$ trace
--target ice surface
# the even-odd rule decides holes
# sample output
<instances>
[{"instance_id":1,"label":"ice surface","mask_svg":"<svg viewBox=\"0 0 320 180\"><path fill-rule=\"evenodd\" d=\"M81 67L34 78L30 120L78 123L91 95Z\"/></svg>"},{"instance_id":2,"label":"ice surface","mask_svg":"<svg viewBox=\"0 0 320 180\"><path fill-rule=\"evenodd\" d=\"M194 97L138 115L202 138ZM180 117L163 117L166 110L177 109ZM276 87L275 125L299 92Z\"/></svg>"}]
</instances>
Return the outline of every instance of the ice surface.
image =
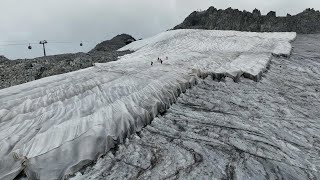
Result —
<instances>
[{"instance_id":1,"label":"ice surface","mask_svg":"<svg viewBox=\"0 0 320 180\"><path fill-rule=\"evenodd\" d=\"M50 77L0 90L0 179L14 179L23 169L30 179L60 179L66 177L113 148L116 143L121 143L128 135L140 130L146 125L160 112L164 112L176 99L181 92L196 84L198 77L204 77L208 75L222 74L236 79L242 75L259 80L261 73L269 66L271 54L289 55L291 51L290 41L295 39L296 33L254 33L230 31L180 30L165 32L151 38L135 42L121 49L137 51L122 57L119 61L102 64L97 64L93 67L74 72ZM163 65L156 61L158 57L164 60ZM153 61L154 65L149 64Z\"/></svg>"},{"instance_id":2,"label":"ice surface","mask_svg":"<svg viewBox=\"0 0 320 180\"><path fill-rule=\"evenodd\" d=\"M273 57L271 67L259 83L246 79L241 79L241 83L234 83L228 78L224 81L216 82L209 78L199 81L197 85L180 96L174 105L163 114L157 117L146 127L140 132L131 136L124 144L119 145L117 149L100 158L91 166L84 168L71 180L104 179L148 179L152 180L165 179L238 179L242 180L257 179L261 180L280 179L293 180L320 179L320 85L320 48L320 34L314 35L299 35L293 43L294 48L290 58L283 58Z\"/></svg>"},{"instance_id":3,"label":"ice surface","mask_svg":"<svg viewBox=\"0 0 320 180\"><path fill-rule=\"evenodd\" d=\"M256 33L248 32L226 31L187 30L178 30L165 32L153 37L130 44L119 50L131 50L137 52L123 57L135 61L150 61L155 60L159 57L163 59L165 64L178 67L182 70L187 70L194 69L200 71L204 74L221 74L224 76L229 76L235 79L244 74L251 76L257 80L261 79L259 73L262 72L269 66L271 55L289 56L292 49L290 42L296 38L296 33ZM164 57L170 57L169 61Z\"/></svg>"}]
</instances>

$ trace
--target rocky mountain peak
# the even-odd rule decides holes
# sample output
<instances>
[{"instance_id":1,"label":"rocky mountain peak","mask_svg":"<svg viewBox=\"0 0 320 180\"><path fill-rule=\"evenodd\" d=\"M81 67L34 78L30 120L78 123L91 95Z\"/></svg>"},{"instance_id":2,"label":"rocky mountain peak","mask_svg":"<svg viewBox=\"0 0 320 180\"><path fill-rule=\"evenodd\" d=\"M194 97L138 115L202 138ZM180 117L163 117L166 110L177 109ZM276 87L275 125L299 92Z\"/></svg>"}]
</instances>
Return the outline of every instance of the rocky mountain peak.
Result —
<instances>
[{"instance_id":1,"label":"rocky mountain peak","mask_svg":"<svg viewBox=\"0 0 320 180\"><path fill-rule=\"evenodd\" d=\"M276 13L275 11L271 11L265 15L261 15L260 10L254 9L252 13L245 10L244 11L240 11L237 9L228 8L224 10L220 9L219 10L214 7L211 7L205 11L201 12L193 12L180 24L173 28L176 29L201 29L224 30L251 31L254 32L291 32L293 31L301 34L305 34L320 33L320 12L313 9L309 8L302 12L296 15L292 15L288 14L284 17L277 17Z\"/></svg>"},{"instance_id":2,"label":"rocky mountain peak","mask_svg":"<svg viewBox=\"0 0 320 180\"><path fill-rule=\"evenodd\" d=\"M268 12L266 16L269 17L276 17L276 12L274 11L270 11L269 14Z\"/></svg>"},{"instance_id":3,"label":"rocky mountain peak","mask_svg":"<svg viewBox=\"0 0 320 180\"><path fill-rule=\"evenodd\" d=\"M255 8L252 13L254 17L260 17L261 15L261 14L260 10L259 10Z\"/></svg>"},{"instance_id":4,"label":"rocky mountain peak","mask_svg":"<svg viewBox=\"0 0 320 180\"><path fill-rule=\"evenodd\" d=\"M126 34L120 34L109 40L101 42L102 43L97 44L95 48L90 51L90 52L101 51L105 51L110 52L108 51L113 51L117 50L130 43L134 41L136 41L137 40L130 35Z\"/></svg>"}]
</instances>

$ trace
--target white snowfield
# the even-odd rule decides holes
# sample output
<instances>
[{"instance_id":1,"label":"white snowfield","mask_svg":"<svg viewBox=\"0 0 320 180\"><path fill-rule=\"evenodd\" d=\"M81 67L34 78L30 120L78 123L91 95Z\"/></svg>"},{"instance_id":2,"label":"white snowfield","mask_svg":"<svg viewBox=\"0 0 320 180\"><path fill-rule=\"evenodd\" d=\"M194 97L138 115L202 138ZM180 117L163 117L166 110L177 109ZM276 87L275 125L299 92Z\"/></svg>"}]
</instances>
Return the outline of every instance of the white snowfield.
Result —
<instances>
[{"instance_id":1,"label":"white snowfield","mask_svg":"<svg viewBox=\"0 0 320 180\"><path fill-rule=\"evenodd\" d=\"M258 80L269 65L272 54L289 56L291 51L291 43L295 38L297 33L256 33L229 31L190 30L178 30L174 31L168 31L148 39L137 41L124 47L119 50L134 50L134 53L121 57L118 61L102 64L97 64L93 67L65 74L45 78L24 84L0 90L0 179L13 179L23 170L30 179L62 179L67 177L113 148L115 144L123 142L128 135L140 130L152 120L157 114L165 111L176 99L178 95L196 83L199 78L210 75L214 77L227 76L236 79L242 75ZM158 56L163 60L163 64L157 61Z\"/></svg>"}]
</instances>

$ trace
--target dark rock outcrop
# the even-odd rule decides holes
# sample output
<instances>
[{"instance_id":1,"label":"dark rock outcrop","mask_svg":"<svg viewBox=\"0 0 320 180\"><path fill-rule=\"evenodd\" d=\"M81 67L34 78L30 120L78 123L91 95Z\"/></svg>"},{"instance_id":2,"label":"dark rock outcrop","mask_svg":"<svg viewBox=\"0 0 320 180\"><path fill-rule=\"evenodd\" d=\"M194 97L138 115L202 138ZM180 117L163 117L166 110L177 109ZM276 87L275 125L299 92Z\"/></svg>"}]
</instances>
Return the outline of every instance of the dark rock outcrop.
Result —
<instances>
[{"instance_id":1,"label":"dark rock outcrop","mask_svg":"<svg viewBox=\"0 0 320 180\"><path fill-rule=\"evenodd\" d=\"M27 59L9 60L3 56L0 56L0 89L6 88L12 86L24 83L46 77L54 75L66 73L93 66L95 62L96 63L103 63L118 60L118 57L132 52L128 51L116 51L120 48L124 46L129 42L134 39L132 36L124 34L117 36L110 40L103 42L99 44L92 50L88 53L63 54L37 58L31 59Z\"/></svg>"},{"instance_id":2,"label":"dark rock outcrop","mask_svg":"<svg viewBox=\"0 0 320 180\"><path fill-rule=\"evenodd\" d=\"M260 11L256 9L251 13L246 11L240 11L236 9L229 8L225 10L217 9L211 6L208 10L200 12L195 11L186 18L183 23L173 28L176 29L200 29L223 30L252 31L253 32L296 32L301 34L305 34L320 33L320 12L313 9L307 9L301 13L294 15L289 14L285 17L277 17L276 12L272 11L265 15L261 15Z\"/></svg>"},{"instance_id":3,"label":"dark rock outcrop","mask_svg":"<svg viewBox=\"0 0 320 180\"><path fill-rule=\"evenodd\" d=\"M8 61L8 60L5 56L1 55L0 56L0 63L4 63Z\"/></svg>"},{"instance_id":4,"label":"dark rock outcrop","mask_svg":"<svg viewBox=\"0 0 320 180\"><path fill-rule=\"evenodd\" d=\"M110 40L104 41L100 43L93 49L89 52L102 51L113 51L119 49L124 46L136 40L135 39L135 38L127 34L120 34Z\"/></svg>"}]
</instances>

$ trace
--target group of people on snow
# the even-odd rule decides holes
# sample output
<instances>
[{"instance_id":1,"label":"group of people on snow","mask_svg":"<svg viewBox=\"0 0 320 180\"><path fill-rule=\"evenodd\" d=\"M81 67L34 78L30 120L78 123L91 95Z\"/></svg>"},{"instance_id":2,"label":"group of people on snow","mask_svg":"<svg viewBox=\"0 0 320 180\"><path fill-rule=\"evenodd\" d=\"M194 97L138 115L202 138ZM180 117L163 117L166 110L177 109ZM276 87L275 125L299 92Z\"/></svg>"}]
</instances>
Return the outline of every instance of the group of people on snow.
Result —
<instances>
[{"instance_id":1,"label":"group of people on snow","mask_svg":"<svg viewBox=\"0 0 320 180\"><path fill-rule=\"evenodd\" d=\"M162 59L158 57L157 61L161 63L162 65L163 61ZM153 66L153 61L151 61L151 66ZM168 60L168 57L166 57L166 60Z\"/></svg>"}]
</instances>

